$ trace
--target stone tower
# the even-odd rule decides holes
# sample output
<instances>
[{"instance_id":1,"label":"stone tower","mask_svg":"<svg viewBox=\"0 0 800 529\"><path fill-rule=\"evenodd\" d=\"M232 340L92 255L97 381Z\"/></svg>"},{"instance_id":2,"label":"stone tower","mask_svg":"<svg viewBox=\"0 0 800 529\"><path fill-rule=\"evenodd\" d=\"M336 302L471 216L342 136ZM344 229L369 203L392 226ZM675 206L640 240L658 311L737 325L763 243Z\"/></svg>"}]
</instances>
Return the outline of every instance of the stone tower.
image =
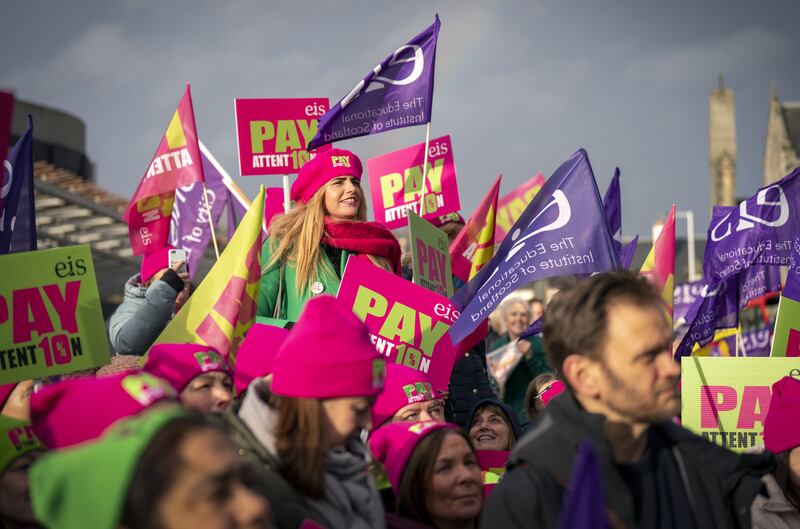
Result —
<instances>
[{"instance_id":1,"label":"stone tower","mask_svg":"<svg viewBox=\"0 0 800 529\"><path fill-rule=\"evenodd\" d=\"M736 205L735 185L736 161L736 138L734 98L732 90L725 88L722 75L720 75L718 88L711 91L709 98L709 171L711 186L710 200L712 205Z\"/></svg>"},{"instance_id":2,"label":"stone tower","mask_svg":"<svg viewBox=\"0 0 800 529\"><path fill-rule=\"evenodd\" d=\"M774 81L771 90L763 165L764 171L764 186L775 182L788 174L800 164L800 103L782 103L778 97Z\"/></svg>"}]
</instances>

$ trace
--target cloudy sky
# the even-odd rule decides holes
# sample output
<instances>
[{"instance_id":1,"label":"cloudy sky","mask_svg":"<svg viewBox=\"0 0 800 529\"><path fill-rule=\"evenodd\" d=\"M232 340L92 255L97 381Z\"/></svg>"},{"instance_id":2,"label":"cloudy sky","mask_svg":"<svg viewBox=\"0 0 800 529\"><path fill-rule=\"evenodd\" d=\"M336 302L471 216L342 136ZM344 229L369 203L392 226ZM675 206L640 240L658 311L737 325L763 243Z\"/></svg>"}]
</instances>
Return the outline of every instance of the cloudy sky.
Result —
<instances>
[{"instance_id":1,"label":"cloudy sky","mask_svg":"<svg viewBox=\"0 0 800 529\"><path fill-rule=\"evenodd\" d=\"M760 185L770 83L775 80L782 100L800 100L800 40L795 29L800 13L798 0L644 1L640 0L408 1L397 2L342 0L310 2L167 0L105 1L4 0L0 22L0 87L13 89L17 97L75 113L87 123L88 155L95 163L98 183L124 196L130 196L147 167L187 82L191 82L199 137L252 197L259 183L280 185L277 179L237 178L233 99L237 97L330 97L333 104L379 61L432 22L435 12L443 19L438 48L432 135L452 134L463 209L469 215L498 173L504 174L503 193L541 171L547 176L580 146L588 150L602 194L617 164L622 172L624 234L649 234L651 223L673 203L696 212L698 233L706 230L709 206L707 98L721 71L736 97L738 144L738 195L748 195ZM365 159L424 140L424 128L418 127L340 143Z\"/></svg>"}]
</instances>

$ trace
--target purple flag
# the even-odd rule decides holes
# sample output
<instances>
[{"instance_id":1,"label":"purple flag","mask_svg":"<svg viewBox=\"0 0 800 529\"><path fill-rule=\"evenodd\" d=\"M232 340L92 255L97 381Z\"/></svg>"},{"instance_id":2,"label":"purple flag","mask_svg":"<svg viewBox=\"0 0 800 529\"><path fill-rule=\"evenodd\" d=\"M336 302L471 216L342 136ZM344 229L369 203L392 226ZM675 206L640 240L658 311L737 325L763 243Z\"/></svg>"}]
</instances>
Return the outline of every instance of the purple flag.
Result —
<instances>
[{"instance_id":1,"label":"purple flag","mask_svg":"<svg viewBox=\"0 0 800 529\"><path fill-rule=\"evenodd\" d=\"M490 262L451 299L461 311L461 316L449 330L453 343L457 344L467 336L515 289L530 282L556 276L575 274L588 274L620 268L615 250L587 153L581 148L558 168L535 196L504 239Z\"/></svg>"},{"instance_id":2,"label":"purple flag","mask_svg":"<svg viewBox=\"0 0 800 529\"><path fill-rule=\"evenodd\" d=\"M769 357L771 353L771 338L773 330L771 326L768 326L742 334L742 345L746 356L763 357Z\"/></svg>"},{"instance_id":3,"label":"purple flag","mask_svg":"<svg viewBox=\"0 0 800 529\"><path fill-rule=\"evenodd\" d=\"M636 250L638 246L639 235L637 234L631 241L620 249L619 254L620 265L622 269L630 269Z\"/></svg>"},{"instance_id":4,"label":"purple flag","mask_svg":"<svg viewBox=\"0 0 800 529\"><path fill-rule=\"evenodd\" d=\"M621 196L619 179L620 174L619 168L615 168L614 173L603 200L604 213L614 240L614 246L619 254L622 247L621 238L621 229L622 225L621 214Z\"/></svg>"},{"instance_id":5,"label":"purple flag","mask_svg":"<svg viewBox=\"0 0 800 529\"><path fill-rule=\"evenodd\" d=\"M740 203L738 207L727 207L728 212L717 220L717 207L709 228L704 263L704 273L707 283L713 286L736 274L756 264L775 265L789 265L794 237L800 230L800 168L796 168L792 173L775 183L758 190L756 194Z\"/></svg>"},{"instance_id":6,"label":"purple flag","mask_svg":"<svg viewBox=\"0 0 800 529\"><path fill-rule=\"evenodd\" d=\"M336 141L412 126L430 123L434 82L435 56L440 22L437 14L433 24L386 58L372 70L341 100L320 118L317 135L308 143L308 150Z\"/></svg>"},{"instance_id":7,"label":"purple flag","mask_svg":"<svg viewBox=\"0 0 800 529\"><path fill-rule=\"evenodd\" d=\"M773 291L780 290L779 269L775 266L757 265L739 274L730 277L712 289L706 283L685 316L689 327L676 351L676 357L686 356L690 355L695 343L702 347L712 341L716 330L738 327L738 314L751 300Z\"/></svg>"},{"instance_id":8,"label":"purple flag","mask_svg":"<svg viewBox=\"0 0 800 529\"><path fill-rule=\"evenodd\" d=\"M800 237L796 235L793 239L792 249L785 287L782 294L786 297L796 301L800 302Z\"/></svg>"},{"instance_id":9,"label":"purple flag","mask_svg":"<svg viewBox=\"0 0 800 529\"><path fill-rule=\"evenodd\" d=\"M5 254L18 252L33 251L37 249L37 240L34 193L34 182L32 145L33 125L32 117L28 114L28 129L18 140L3 165L3 177L0 187L0 254Z\"/></svg>"},{"instance_id":10,"label":"purple flag","mask_svg":"<svg viewBox=\"0 0 800 529\"><path fill-rule=\"evenodd\" d=\"M740 334L740 343L737 350L736 335L728 336L721 340L709 346L709 356L736 356L759 357L770 357L772 327L768 326Z\"/></svg>"},{"instance_id":11,"label":"purple flag","mask_svg":"<svg viewBox=\"0 0 800 529\"><path fill-rule=\"evenodd\" d=\"M609 527L605 502L605 492L601 476L599 460L589 440L583 440L579 447L571 474L569 486L563 501L557 527L559 529L605 529Z\"/></svg>"},{"instance_id":12,"label":"purple flag","mask_svg":"<svg viewBox=\"0 0 800 529\"><path fill-rule=\"evenodd\" d=\"M674 290L673 318L675 322L678 322L686 317L689 310L701 293L706 283L702 280L697 280L699 281L679 283L675 285Z\"/></svg>"},{"instance_id":13,"label":"purple flag","mask_svg":"<svg viewBox=\"0 0 800 529\"><path fill-rule=\"evenodd\" d=\"M700 295L689 310L686 316L688 329L677 348L675 354L676 358L691 355L695 342L702 347L711 341L717 329L732 328L738 326L738 316L737 289L735 279L731 278L721 283L714 288L704 285Z\"/></svg>"},{"instance_id":14,"label":"purple flag","mask_svg":"<svg viewBox=\"0 0 800 529\"><path fill-rule=\"evenodd\" d=\"M242 198L238 196L238 194L229 189L227 195L227 229L228 239L230 240L239 224L239 223L247 212L249 205L243 202Z\"/></svg>"},{"instance_id":15,"label":"purple flag","mask_svg":"<svg viewBox=\"0 0 800 529\"><path fill-rule=\"evenodd\" d=\"M187 264L190 277L193 278L211 237L210 224L203 194L203 185L199 181L192 184L176 189L171 221L170 244L175 247L184 249L187 253ZM226 205L229 192L224 182L223 170L201 142L200 146L202 163L212 223L216 225Z\"/></svg>"},{"instance_id":16,"label":"purple flag","mask_svg":"<svg viewBox=\"0 0 800 529\"><path fill-rule=\"evenodd\" d=\"M542 331L543 321L543 317L539 317L539 318L529 325L529 327L520 335L520 339L526 338L530 336L540 334Z\"/></svg>"}]
</instances>

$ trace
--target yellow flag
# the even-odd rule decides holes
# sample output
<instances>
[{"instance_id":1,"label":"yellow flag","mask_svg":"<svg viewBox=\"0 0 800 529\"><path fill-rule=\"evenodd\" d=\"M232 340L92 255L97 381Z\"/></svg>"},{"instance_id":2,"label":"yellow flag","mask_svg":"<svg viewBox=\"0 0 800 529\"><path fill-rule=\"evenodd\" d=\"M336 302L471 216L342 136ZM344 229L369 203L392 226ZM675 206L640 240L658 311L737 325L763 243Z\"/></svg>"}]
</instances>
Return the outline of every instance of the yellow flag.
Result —
<instances>
[{"instance_id":1,"label":"yellow flag","mask_svg":"<svg viewBox=\"0 0 800 529\"><path fill-rule=\"evenodd\" d=\"M260 262L262 239L262 229L265 193L263 185L221 256L185 304L161 333L155 343L194 343L207 345L228 356L229 364L233 365L238 347L247 329L251 326L255 319L261 270Z\"/></svg>"}]
</instances>

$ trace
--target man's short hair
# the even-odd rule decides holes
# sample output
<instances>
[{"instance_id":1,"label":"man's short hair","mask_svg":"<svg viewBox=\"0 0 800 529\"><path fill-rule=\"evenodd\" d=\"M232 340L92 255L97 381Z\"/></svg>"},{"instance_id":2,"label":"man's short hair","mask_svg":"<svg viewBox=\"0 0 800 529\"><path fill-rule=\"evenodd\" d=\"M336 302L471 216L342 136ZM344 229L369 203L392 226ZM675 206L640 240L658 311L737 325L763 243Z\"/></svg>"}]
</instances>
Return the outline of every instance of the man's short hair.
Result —
<instances>
[{"instance_id":1,"label":"man's short hair","mask_svg":"<svg viewBox=\"0 0 800 529\"><path fill-rule=\"evenodd\" d=\"M559 292L549 303L543 321L542 336L544 348L548 359L557 372L561 373L564 360L569 354L577 354L599 359L606 337L609 307L617 302L622 301L641 307L661 307L662 299L653 286L646 280L629 271L619 271L595 275Z\"/></svg>"}]
</instances>

